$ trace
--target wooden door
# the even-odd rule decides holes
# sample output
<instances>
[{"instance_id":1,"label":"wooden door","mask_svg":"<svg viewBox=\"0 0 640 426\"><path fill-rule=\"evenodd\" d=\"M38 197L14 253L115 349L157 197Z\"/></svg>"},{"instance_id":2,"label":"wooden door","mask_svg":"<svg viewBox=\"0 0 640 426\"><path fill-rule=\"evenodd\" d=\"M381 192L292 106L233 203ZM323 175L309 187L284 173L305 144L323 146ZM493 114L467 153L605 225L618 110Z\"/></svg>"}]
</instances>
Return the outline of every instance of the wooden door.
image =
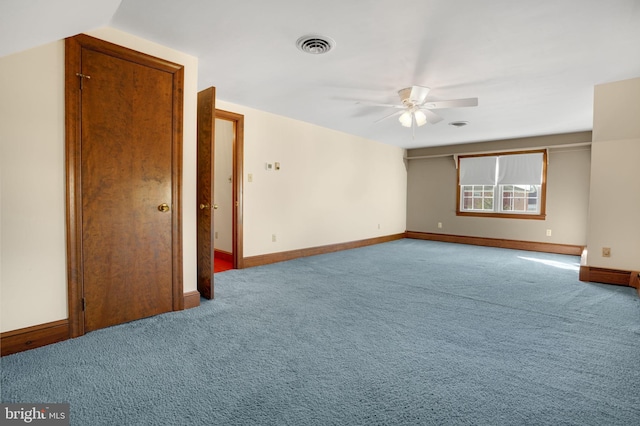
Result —
<instances>
[{"instance_id":1,"label":"wooden door","mask_svg":"<svg viewBox=\"0 0 640 426\"><path fill-rule=\"evenodd\" d=\"M70 211L69 228L73 228L69 252L76 256L70 263L73 283L70 283L70 323L77 322L77 334L182 308L182 252L180 234L180 179L181 163L182 67L157 61L153 58L84 36L67 43L67 55L73 55L73 63L67 62L67 101L75 104L79 119L70 129L77 132L67 149L73 168L70 174ZM70 65L79 67L76 76L77 97L73 96L74 89L69 74L74 72ZM80 293L81 314L75 310ZM67 126L71 122L67 105Z\"/></svg>"},{"instance_id":2,"label":"wooden door","mask_svg":"<svg viewBox=\"0 0 640 426\"><path fill-rule=\"evenodd\" d=\"M213 239L214 227L212 210L213 204L214 148L215 126L215 88L211 87L198 93L197 114L198 118L197 143L197 197L199 201L197 223L197 277L198 281L197 288L203 298L214 299L214 276Z\"/></svg>"}]
</instances>

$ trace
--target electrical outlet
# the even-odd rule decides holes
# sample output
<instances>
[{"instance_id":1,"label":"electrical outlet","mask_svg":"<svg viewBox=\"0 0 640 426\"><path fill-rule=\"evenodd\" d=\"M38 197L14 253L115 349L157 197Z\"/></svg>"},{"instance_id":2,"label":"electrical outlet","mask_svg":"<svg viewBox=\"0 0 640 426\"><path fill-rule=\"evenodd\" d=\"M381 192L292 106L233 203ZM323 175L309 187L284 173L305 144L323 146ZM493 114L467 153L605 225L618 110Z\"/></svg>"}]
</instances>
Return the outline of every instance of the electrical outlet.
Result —
<instances>
[{"instance_id":1,"label":"electrical outlet","mask_svg":"<svg viewBox=\"0 0 640 426\"><path fill-rule=\"evenodd\" d=\"M546 236L550 237L551 235L552 237L552 231L551 229L547 229L546 232Z\"/></svg>"},{"instance_id":2,"label":"electrical outlet","mask_svg":"<svg viewBox=\"0 0 640 426\"><path fill-rule=\"evenodd\" d=\"M437 225L438 228L441 229L443 227L442 222L438 222Z\"/></svg>"},{"instance_id":3,"label":"electrical outlet","mask_svg":"<svg viewBox=\"0 0 640 426\"><path fill-rule=\"evenodd\" d=\"M253 182L253 174L251 173L249 173L247 177L248 182Z\"/></svg>"},{"instance_id":4,"label":"electrical outlet","mask_svg":"<svg viewBox=\"0 0 640 426\"><path fill-rule=\"evenodd\" d=\"M215 234L214 238L217 239L218 239L218 231L215 231L214 236Z\"/></svg>"},{"instance_id":5,"label":"electrical outlet","mask_svg":"<svg viewBox=\"0 0 640 426\"><path fill-rule=\"evenodd\" d=\"M276 242L276 234L272 234L272 242Z\"/></svg>"},{"instance_id":6,"label":"electrical outlet","mask_svg":"<svg viewBox=\"0 0 640 426\"><path fill-rule=\"evenodd\" d=\"M607 247L603 247L602 250L602 257L611 257L611 248Z\"/></svg>"},{"instance_id":7,"label":"electrical outlet","mask_svg":"<svg viewBox=\"0 0 640 426\"><path fill-rule=\"evenodd\" d=\"M378 225L378 229L381 229L381 225L379 223Z\"/></svg>"}]
</instances>

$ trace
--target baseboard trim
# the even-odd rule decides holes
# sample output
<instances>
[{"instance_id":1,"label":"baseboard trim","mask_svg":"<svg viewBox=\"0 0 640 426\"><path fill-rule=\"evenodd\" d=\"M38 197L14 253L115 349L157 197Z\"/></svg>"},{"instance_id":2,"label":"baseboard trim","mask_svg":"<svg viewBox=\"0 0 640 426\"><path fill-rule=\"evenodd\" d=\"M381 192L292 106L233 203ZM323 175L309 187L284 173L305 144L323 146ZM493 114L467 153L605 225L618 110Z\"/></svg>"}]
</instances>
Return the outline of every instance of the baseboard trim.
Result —
<instances>
[{"instance_id":1,"label":"baseboard trim","mask_svg":"<svg viewBox=\"0 0 640 426\"><path fill-rule=\"evenodd\" d=\"M4 356L36 348L63 341L69 339L69 323L68 319L61 320L1 333L0 336L1 356Z\"/></svg>"},{"instance_id":2,"label":"baseboard trim","mask_svg":"<svg viewBox=\"0 0 640 426\"><path fill-rule=\"evenodd\" d=\"M632 271L631 273L629 285L632 287L636 288L638 291L639 297L640 295L640 271Z\"/></svg>"},{"instance_id":3,"label":"baseboard trim","mask_svg":"<svg viewBox=\"0 0 640 426\"><path fill-rule=\"evenodd\" d=\"M542 252L580 256L584 248L584 246L549 243L525 241L478 237L431 233L411 231L406 231L407 238L466 244L503 248L521 250Z\"/></svg>"},{"instance_id":4,"label":"baseboard trim","mask_svg":"<svg viewBox=\"0 0 640 426\"><path fill-rule=\"evenodd\" d=\"M194 308L200 306L200 294L197 290L195 291L187 292L183 294L184 302L184 310Z\"/></svg>"},{"instance_id":5,"label":"baseboard trim","mask_svg":"<svg viewBox=\"0 0 640 426\"><path fill-rule=\"evenodd\" d=\"M581 265L579 276L580 281L591 282L595 282L615 285L635 287L637 289L640 284L638 284L638 272L634 272L630 271L604 268Z\"/></svg>"},{"instance_id":6,"label":"baseboard trim","mask_svg":"<svg viewBox=\"0 0 640 426\"><path fill-rule=\"evenodd\" d=\"M640 296L640 271L632 271L631 274L629 286L636 288L639 298Z\"/></svg>"},{"instance_id":7,"label":"baseboard trim","mask_svg":"<svg viewBox=\"0 0 640 426\"><path fill-rule=\"evenodd\" d=\"M37 325L25 328L4 332L0 334L0 356L4 356L36 348L63 341L69 339L69 319L56 321ZM196 291L184 293L184 309L190 309L200 306L200 293Z\"/></svg>"},{"instance_id":8,"label":"baseboard trim","mask_svg":"<svg viewBox=\"0 0 640 426\"><path fill-rule=\"evenodd\" d=\"M243 267L246 268L264 265L305 257L357 248L372 245L388 242L405 238L405 233L400 233L386 236L348 242L288 251L267 254L248 257L245 257Z\"/></svg>"}]
</instances>

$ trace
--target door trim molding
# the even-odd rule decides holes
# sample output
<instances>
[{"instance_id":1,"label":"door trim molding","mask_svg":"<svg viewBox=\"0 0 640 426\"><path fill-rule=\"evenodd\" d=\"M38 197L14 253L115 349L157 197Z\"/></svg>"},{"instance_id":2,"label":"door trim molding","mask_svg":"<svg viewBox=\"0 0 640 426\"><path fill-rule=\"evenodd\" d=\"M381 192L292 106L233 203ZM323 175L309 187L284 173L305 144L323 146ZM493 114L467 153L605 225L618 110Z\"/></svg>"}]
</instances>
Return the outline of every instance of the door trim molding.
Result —
<instances>
[{"instance_id":1,"label":"door trim molding","mask_svg":"<svg viewBox=\"0 0 640 426\"><path fill-rule=\"evenodd\" d=\"M172 310L184 309L183 282L182 204L183 106L184 66L180 65L92 37L81 34L65 39L65 131L66 215L67 265L69 327L69 336L73 338L84 334L83 288L82 229L82 189L81 163L80 78L75 74L81 72L81 53L83 48L89 49L156 69L172 73L173 79L172 174L172 201L173 205L172 226Z\"/></svg>"}]
</instances>

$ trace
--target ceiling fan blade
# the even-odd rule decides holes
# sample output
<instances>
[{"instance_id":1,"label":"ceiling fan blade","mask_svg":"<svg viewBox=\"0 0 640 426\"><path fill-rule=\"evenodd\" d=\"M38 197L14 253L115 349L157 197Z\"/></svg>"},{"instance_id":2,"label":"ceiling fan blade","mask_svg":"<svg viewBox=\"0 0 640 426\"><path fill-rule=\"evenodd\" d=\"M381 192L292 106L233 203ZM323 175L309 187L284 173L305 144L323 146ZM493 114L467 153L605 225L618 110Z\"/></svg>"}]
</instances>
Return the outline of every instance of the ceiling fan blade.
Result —
<instances>
[{"instance_id":1,"label":"ceiling fan blade","mask_svg":"<svg viewBox=\"0 0 640 426\"><path fill-rule=\"evenodd\" d=\"M420 104L424 102L430 90L430 88L421 86L412 86L411 89L410 96L409 98L417 104Z\"/></svg>"},{"instance_id":2,"label":"ceiling fan blade","mask_svg":"<svg viewBox=\"0 0 640 426\"><path fill-rule=\"evenodd\" d=\"M420 107L428 109L443 109L448 108L469 107L473 107L478 105L478 98L465 98L463 99L448 100L438 101L432 101L426 102Z\"/></svg>"},{"instance_id":3,"label":"ceiling fan blade","mask_svg":"<svg viewBox=\"0 0 640 426\"><path fill-rule=\"evenodd\" d=\"M401 115L404 111L405 110L400 110L394 112L379 119L374 121L374 123L377 123L394 116Z\"/></svg>"},{"instance_id":4,"label":"ceiling fan blade","mask_svg":"<svg viewBox=\"0 0 640 426\"><path fill-rule=\"evenodd\" d=\"M373 103L372 103L364 101L357 101L356 104L360 104L370 106L386 107L391 108L399 109L403 109L406 107L402 105L387 104Z\"/></svg>"},{"instance_id":5,"label":"ceiling fan blade","mask_svg":"<svg viewBox=\"0 0 640 426\"><path fill-rule=\"evenodd\" d=\"M420 111L422 111L425 115L427 122L431 124L435 124L443 120L442 117L431 111L429 109L421 108Z\"/></svg>"}]
</instances>

